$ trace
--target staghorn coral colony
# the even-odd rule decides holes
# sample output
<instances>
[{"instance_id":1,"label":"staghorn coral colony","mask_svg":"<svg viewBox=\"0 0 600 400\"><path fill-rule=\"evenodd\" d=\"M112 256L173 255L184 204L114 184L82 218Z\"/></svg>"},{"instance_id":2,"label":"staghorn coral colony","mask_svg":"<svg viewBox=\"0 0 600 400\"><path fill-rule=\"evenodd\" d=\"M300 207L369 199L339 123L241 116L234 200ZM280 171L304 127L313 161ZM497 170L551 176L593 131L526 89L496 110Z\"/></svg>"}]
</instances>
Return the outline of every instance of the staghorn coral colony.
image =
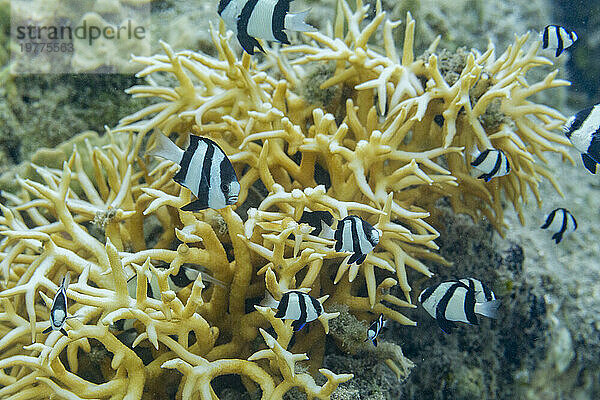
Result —
<instances>
[{"instance_id":1,"label":"staghorn coral colony","mask_svg":"<svg viewBox=\"0 0 600 400\"><path fill-rule=\"evenodd\" d=\"M306 43L269 51L260 62L245 54L239 59L230 46L231 32L211 30L216 57L191 51L176 52L163 42L164 54L134 58L148 84L127 89L135 97L153 98L154 103L121 120L118 126L107 133L111 143L97 148L88 141L84 158L76 147L61 169L33 166L40 180L18 178L20 193L3 193L0 252L1 293L0 397L43 400L51 393L60 398L149 398L216 399L218 395L212 381L237 374L247 391L268 399L280 399L294 387L311 398L326 399L354 375L322 368L329 330L337 321L372 321L380 314L403 325L417 325L409 317L415 305L408 276L432 277L431 267L450 265L436 251L437 200L447 197L455 211L487 219L501 232L503 225L502 199L506 198L520 215L530 191L540 203L539 182L547 179L560 191L545 163L544 152L560 153L566 160L568 140L557 132L566 119L557 111L528 99L546 89L569 84L551 72L540 82L527 82L527 71L552 62L536 54L541 43L521 36L499 56L492 45L483 53L473 50L459 53L451 68L441 62L434 41L424 56L415 57L413 47L415 22L409 14L404 22L389 20L378 2L373 14L358 0L354 9L339 0L336 19L328 32L305 33ZM163 132L183 147L189 133L211 138L225 151L236 170L241 189L237 206L191 213L179 209L191 201L191 192L172 181L179 166L143 156L157 134ZM331 212L337 220L356 214L381 231L380 243L361 265L348 265L346 254L334 251L331 240L310 235L312 228L298 222L305 209ZM320 319L295 334L290 322L275 317L275 310L260 305L267 292L277 299L292 288L306 290L326 308ZM335 335L335 342L345 353L368 349L403 379L413 365L395 344L367 348L365 323L363 337ZM486 183L470 174L473 148L500 148L510 160L511 173ZM45 336L52 299L65 272L70 271L68 337L56 331ZM175 293L167 279L185 264L195 266L224 285L208 285L200 275L192 285ZM156 276L161 296L150 296L139 278L134 296L128 291L127 282L134 276ZM115 321L134 320L133 336L115 330ZM394 29L404 26L404 42L399 50L394 40Z\"/></svg>"}]
</instances>

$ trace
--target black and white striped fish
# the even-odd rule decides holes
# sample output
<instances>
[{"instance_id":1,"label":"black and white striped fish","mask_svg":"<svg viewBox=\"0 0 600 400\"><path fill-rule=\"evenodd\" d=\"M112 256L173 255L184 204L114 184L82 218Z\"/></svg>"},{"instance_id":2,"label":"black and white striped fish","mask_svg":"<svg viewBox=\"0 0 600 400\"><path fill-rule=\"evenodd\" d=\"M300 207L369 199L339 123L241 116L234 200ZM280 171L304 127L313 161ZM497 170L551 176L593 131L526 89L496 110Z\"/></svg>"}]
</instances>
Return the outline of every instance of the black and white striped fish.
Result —
<instances>
[{"instance_id":1,"label":"black and white striped fish","mask_svg":"<svg viewBox=\"0 0 600 400\"><path fill-rule=\"evenodd\" d=\"M287 35L284 30L305 32L317 30L304 21L309 11L293 14L289 13L290 4L292 0L219 0L218 13L224 21L226 26L236 34L239 42L243 49L250 55L254 54L255 47L264 52L257 38L272 41L277 41L284 44L290 44Z\"/></svg>"},{"instance_id":2,"label":"black and white striped fish","mask_svg":"<svg viewBox=\"0 0 600 400\"><path fill-rule=\"evenodd\" d=\"M177 274L172 274L168 276L169 289L173 290L176 293L193 283L201 273L203 282L208 282L225 287L224 283L204 273L202 273L197 269L181 265ZM161 292L156 275L152 274L151 278L147 280L147 297L159 300L161 297ZM126 331L134 328L135 319L122 319L114 322L112 328L119 331ZM137 290L137 279L138 275L134 275L127 280L127 285L128 293L131 298L136 298ZM168 265L160 265L156 268L168 268Z\"/></svg>"},{"instance_id":3,"label":"black and white striped fish","mask_svg":"<svg viewBox=\"0 0 600 400\"><path fill-rule=\"evenodd\" d=\"M380 314L378 318L372 323L368 329L367 333L367 337L365 340L365 342L370 340L377 348L377 338L383 329L388 321L384 320L383 314Z\"/></svg>"},{"instance_id":4,"label":"black and white striped fish","mask_svg":"<svg viewBox=\"0 0 600 400\"><path fill-rule=\"evenodd\" d=\"M331 226L334 221L333 215L327 211L307 211L305 210L300 218L299 223L305 223L309 225L314 228L311 232L311 235L317 236L323 238L330 239L334 239L334 232Z\"/></svg>"},{"instance_id":5,"label":"black and white striped fish","mask_svg":"<svg viewBox=\"0 0 600 400\"><path fill-rule=\"evenodd\" d=\"M596 174L596 166L600 161L600 104L589 108L579 111L566 122L563 128L564 133L576 149L580 152L585 168L593 174Z\"/></svg>"},{"instance_id":6,"label":"black and white striped fish","mask_svg":"<svg viewBox=\"0 0 600 400\"><path fill-rule=\"evenodd\" d=\"M564 208L556 208L548 215L544 224L540 227L543 229L551 228L550 229L557 232L551 236L557 245L563 239L563 235L567 233L574 232L577 228L577 223L573 215L569 211Z\"/></svg>"},{"instance_id":7,"label":"black and white striped fish","mask_svg":"<svg viewBox=\"0 0 600 400\"><path fill-rule=\"evenodd\" d=\"M479 179L483 179L488 183L492 178L507 175L510 171L510 165L506 156L502 150L492 149L486 149L477 156L473 162L471 162L471 166L484 173L478 176Z\"/></svg>"},{"instance_id":8,"label":"black and white striped fish","mask_svg":"<svg viewBox=\"0 0 600 400\"><path fill-rule=\"evenodd\" d=\"M63 335L68 336L68 334L64 328L64 325L68 317L67 314L67 300L66 291L70 282L70 274L68 271L63 278L60 286L57 291L53 300L50 312L50 326L43 331L44 334L54 331L60 331Z\"/></svg>"},{"instance_id":9,"label":"black and white striped fish","mask_svg":"<svg viewBox=\"0 0 600 400\"><path fill-rule=\"evenodd\" d=\"M548 49L556 50L555 56L559 57L565 49L573 45L578 39L577 34L573 31L569 31L563 27L558 25L548 25L543 30L541 34L542 36L542 45L543 49Z\"/></svg>"},{"instance_id":10,"label":"black and white striped fish","mask_svg":"<svg viewBox=\"0 0 600 400\"><path fill-rule=\"evenodd\" d=\"M469 278L467 279L455 280L443 282L424 290L419 296L419 301L427 312L437 320L438 324L443 331L447 333L451 333L452 329L456 327L455 322L463 322L476 325L478 324L477 314L492 318L496 318L500 301L496 299L494 293L484 284L477 279Z\"/></svg>"},{"instance_id":11,"label":"black and white striped fish","mask_svg":"<svg viewBox=\"0 0 600 400\"><path fill-rule=\"evenodd\" d=\"M292 326L295 331L299 331L309 322L316 320L323 312L322 304L316 299L306 293L299 291L291 291L284 293L281 300L271 305L273 308L277 308L277 312L274 317L289 320L293 320Z\"/></svg>"},{"instance_id":12,"label":"black and white striped fish","mask_svg":"<svg viewBox=\"0 0 600 400\"><path fill-rule=\"evenodd\" d=\"M380 232L371 225L356 215L349 215L338 222L336 230L334 234L335 244L335 250L338 252L349 252L353 253L348 261L349 265L355 263L359 265L363 263L367 256L375 247L379 242Z\"/></svg>"},{"instance_id":13,"label":"black and white striped fish","mask_svg":"<svg viewBox=\"0 0 600 400\"><path fill-rule=\"evenodd\" d=\"M207 138L190 134L190 143L185 151L181 149L165 136L159 133L156 135L155 146L148 154L168 159L182 166L173 179L181 185L189 189L198 199L181 208L185 211L196 211L208 208L219 209L237 203L240 187L234 168L224 151L213 141Z\"/></svg>"}]
</instances>

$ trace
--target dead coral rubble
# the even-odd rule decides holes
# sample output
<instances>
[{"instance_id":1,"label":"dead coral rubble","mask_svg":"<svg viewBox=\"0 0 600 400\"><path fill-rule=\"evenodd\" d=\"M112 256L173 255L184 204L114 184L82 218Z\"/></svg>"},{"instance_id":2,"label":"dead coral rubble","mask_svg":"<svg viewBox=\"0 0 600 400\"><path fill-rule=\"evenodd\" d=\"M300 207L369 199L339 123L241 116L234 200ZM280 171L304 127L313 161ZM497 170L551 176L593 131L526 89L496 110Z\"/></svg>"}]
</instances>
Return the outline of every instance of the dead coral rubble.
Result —
<instances>
[{"instance_id":1,"label":"dead coral rubble","mask_svg":"<svg viewBox=\"0 0 600 400\"><path fill-rule=\"evenodd\" d=\"M277 300L288 289L305 290L329 307L340 306L359 319L371 320L380 313L404 325L415 324L398 310L413 308L406 268L431 277L426 261L445 262L436 252L438 232L427 220L438 198L448 195L456 210L488 216L499 228L502 224L501 193L505 193L518 210L529 186L536 195L538 179L551 176L540 163L543 151L565 152L554 144L566 142L553 131L564 119L557 111L529 102L526 97L546 88L564 84L551 74L542 82L530 85L525 80L526 70L549 61L536 56L537 43L524 53L525 36L496 60L493 47L483 54L471 51L455 84L448 85L438 69L434 43L427 61L413 57L414 21L408 16L401 59L392 40L392 30L401 23L389 21L378 4L374 18L366 22L367 8L358 0L355 12L341 0L332 34L309 33L310 44L288 47L283 54L269 53L260 66L246 54L239 60L229 47L230 33L211 31L218 58L190 51L176 52L163 42L164 54L133 59L146 67L139 73L149 84L128 89L133 96L159 99L155 103L123 119L110 134L111 143L103 148L89 146L91 169L76 150L61 169L35 167L42 182L20 178L21 195L8 195L0 220L0 265L1 281L0 397L46 398L49 391L66 398L140 398L150 387L166 398L167 386L156 385L174 369L184 375L178 383L177 398L212 400L218 396L210 383L220 376L238 374L249 392L260 388L263 399L278 399L295 386L311 398L328 399L339 384L353 376L321 369L329 323L339 313L327 313L293 336L291 321L279 320L272 309L257 305L268 290ZM189 132L213 138L230 157L242 186L237 207L248 211L246 221L231 207L194 213L179 211L192 195L172 180L178 166L139 157L146 148L145 136L156 129L175 137L182 147ZM310 235L311 227L297 222L306 209L330 211L337 219L355 213L383 232L379 244L362 265L348 267L346 253L335 253L333 242ZM475 146L504 149L516 172L486 184L470 176L468 152ZM302 65L335 62L335 71L319 88L341 87L336 103L322 108L297 95L307 73ZM73 277L67 293L74 318L67 321L68 336L40 334L48 322L48 308L60 278L68 269ZM175 294L166 278L185 264L198 265L226 285L205 287L200 276L192 286ZM133 276L157 276L161 292L160 299L149 298L145 284L137 284L135 298L128 294L126 281ZM111 324L120 319L134 319L136 330L132 348L118 338ZM80 365L84 353L104 358L100 379L92 379ZM390 352L386 362L401 378L412 366L399 349ZM479 122L493 104L503 123L487 125ZM249 195L262 187L267 194L254 203ZM370 44L375 34L382 36L383 50ZM157 238L146 233L156 224L161 227ZM157 84L170 79L177 87ZM99 342L106 351L91 348ZM403 298L393 295L397 286Z\"/></svg>"}]
</instances>

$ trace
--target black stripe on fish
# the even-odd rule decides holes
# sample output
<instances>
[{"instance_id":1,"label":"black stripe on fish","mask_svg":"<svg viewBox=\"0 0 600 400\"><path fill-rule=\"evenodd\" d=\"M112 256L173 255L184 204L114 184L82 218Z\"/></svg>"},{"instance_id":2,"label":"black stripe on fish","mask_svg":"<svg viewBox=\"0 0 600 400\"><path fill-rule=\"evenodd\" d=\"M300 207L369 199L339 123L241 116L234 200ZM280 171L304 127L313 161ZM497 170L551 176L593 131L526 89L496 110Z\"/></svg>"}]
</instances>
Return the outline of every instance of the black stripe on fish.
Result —
<instances>
[{"instance_id":1,"label":"black stripe on fish","mask_svg":"<svg viewBox=\"0 0 600 400\"><path fill-rule=\"evenodd\" d=\"M199 137L194 135L190 135L190 143L188 147L184 152L180 165L181 167L178 171L173 178L179 184L183 185L186 177L189 170L191 161L198 147Z\"/></svg>"},{"instance_id":2,"label":"black stripe on fish","mask_svg":"<svg viewBox=\"0 0 600 400\"><path fill-rule=\"evenodd\" d=\"M546 26L543 31L542 42L542 48L544 49L548 48L549 42L549 32L550 26Z\"/></svg>"},{"instance_id":3,"label":"black stripe on fish","mask_svg":"<svg viewBox=\"0 0 600 400\"><path fill-rule=\"evenodd\" d=\"M289 296L294 292L289 292L284 294L281 300L278 305L277 309L277 313L275 315L276 318L283 318L285 315L289 305Z\"/></svg>"},{"instance_id":4,"label":"black stripe on fish","mask_svg":"<svg viewBox=\"0 0 600 400\"><path fill-rule=\"evenodd\" d=\"M561 32L561 27L556 27L556 35L558 43L558 44L555 55L557 58L563 52L564 48L564 43L563 38Z\"/></svg>"},{"instance_id":5,"label":"black stripe on fish","mask_svg":"<svg viewBox=\"0 0 600 400\"><path fill-rule=\"evenodd\" d=\"M418 298L419 302L423 304L434 292L438 287L440 285L439 283L435 285L427 288L423 291L421 293Z\"/></svg>"},{"instance_id":6,"label":"black stripe on fish","mask_svg":"<svg viewBox=\"0 0 600 400\"><path fill-rule=\"evenodd\" d=\"M482 282L481 281L481 285L483 289L485 297L487 301L491 301L495 298L494 297L492 294L492 292L489 287Z\"/></svg>"},{"instance_id":7,"label":"black stripe on fish","mask_svg":"<svg viewBox=\"0 0 600 400\"><path fill-rule=\"evenodd\" d=\"M272 32L274 37L279 41L284 44L290 44L290 43L286 34L283 30L285 29L285 18L289 10L291 0L278 0L274 7L273 11L272 20Z\"/></svg>"},{"instance_id":8,"label":"black stripe on fish","mask_svg":"<svg viewBox=\"0 0 600 400\"><path fill-rule=\"evenodd\" d=\"M472 324L478 325L478 321L474 311L475 309L475 286L473 280L469 278L469 283L467 292L465 296L464 303L464 311L468 321Z\"/></svg>"},{"instance_id":9,"label":"black stripe on fish","mask_svg":"<svg viewBox=\"0 0 600 400\"><path fill-rule=\"evenodd\" d=\"M486 149L478 155L476 159L473 161L471 163L472 166L477 167L486 159L491 150L490 149Z\"/></svg>"},{"instance_id":10,"label":"black stripe on fish","mask_svg":"<svg viewBox=\"0 0 600 400\"><path fill-rule=\"evenodd\" d=\"M306 297L305 297L299 294L301 293L296 293L298 297L298 302L300 310L300 315L299 319L293 322L292 325L294 329L294 331L298 331L302 329L302 327L306 324L307 318L307 310Z\"/></svg>"},{"instance_id":11,"label":"black stripe on fish","mask_svg":"<svg viewBox=\"0 0 600 400\"><path fill-rule=\"evenodd\" d=\"M368 242L374 247L378 244L379 240L379 239L378 235L374 235L374 227L364 220L360 219L360 220L362 224L363 231L366 236Z\"/></svg>"},{"instance_id":12,"label":"black stripe on fish","mask_svg":"<svg viewBox=\"0 0 600 400\"><path fill-rule=\"evenodd\" d=\"M587 153L582 153L581 155L583 164L586 169L593 174L596 174L596 169L598 162Z\"/></svg>"},{"instance_id":13,"label":"black stripe on fish","mask_svg":"<svg viewBox=\"0 0 600 400\"><path fill-rule=\"evenodd\" d=\"M352 248L356 256L357 253L361 253L360 239L358 234L356 220L353 218L349 220L350 224L350 229L352 241Z\"/></svg>"},{"instance_id":14,"label":"black stripe on fish","mask_svg":"<svg viewBox=\"0 0 600 400\"><path fill-rule=\"evenodd\" d=\"M557 208L558 209L554 209L547 217L544 224L541 227L541 229L547 229L551 224L554 218L556 213L559 209Z\"/></svg>"},{"instance_id":15,"label":"black stripe on fish","mask_svg":"<svg viewBox=\"0 0 600 400\"><path fill-rule=\"evenodd\" d=\"M317 315L321 315L323 311L323 308L320 302L315 298L311 296L309 296L310 300L311 300L312 306L317 314Z\"/></svg>"},{"instance_id":16,"label":"black stripe on fish","mask_svg":"<svg viewBox=\"0 0 600 400\"><path fill-rule=\"evenodd\" d=\"M456 282L447 290L440 300L436 306L436 320L439 326L444 332L449 334L452 333L452 329L456 328L456 324L452 321L446 319L445 314L448 304L454 293L459 287L464 287L465 285L459 282Z\"/></svg>"},{"instance_id":17,"label":"black stripe on fish","mask_svg":"<svg viewBox=\"0 0 600 400\"><path fill-rule=\"evenodd\" d=\"M237 23L237 37L239 42L242 47L248 54L252 55L255 53L254 48L258 48L261 52L265 52L264 50L256 38L252 37L248 34L248 23L253 11L257 4L259 0L249 0L244 6L238 18Z\"/></svg>"},{"instance_id":18,"label":"black stripe on fish","mask_svg":"<svg viewBox=\"0 0 600 400\"><path fill-rule=\"evenodd\" d=\"M569 140L574 132L581 128L581 127L592 111L594 107L590 107L580 111L576 113L572 122L565 131L565 134Z\"/></svg>"},{"instance_id":19,"label":"black stripe on fish","mask_svg":"<svg viewBox=\"0 0 600 400\"><path fill-rule=\"evenodd\" d=\"M334 234L335 244L335 248L336 252L340 252L342 245L343 231L346 221L344 220L340 221L339 220L336 230Z\"/></svg>"},{"instance_id":20,"label":"black stripe on fish","mask_svg":"<svg viewBox=\"0 0 600 400\"><path fill-rule=\"evenodd\" d=\"M211 183L210 178L213 173L213 160L215 152L215 147L209 142L205 142L206 146L206 149L201 169L201 178L197 188L198 194L198 198L203 198L201 197L206 196L206 202L208 205L208 199L209 193L211 189L210 184Z\"/></svg>"},{"instance_id":21,"label":"black stripe on fish","mask_svg":"<svg viewBox=\"0 0 600 400\"><path fill-rule=\"evenodd\" d=\"M218 189L224 194L226 204L233 204L236 202L230 202L229 198L231 194L229 192L231 188L227 182L237 181L237 177L234 169L230 161L224 153L224 157L220 164L220 178L219 187L214 189ZM234 200L237 201L237 194Z\"/></svg>"},{"instance_id":22,"label":"black stripe on fish","mask_svg":"<svg viewBox=\"0 0 600 400\"><path fill-rule=\"evenodd\" d=\"M232 0L220 0L218 6L218 14L221 15L222 13L227 7L231 1Z\"/></svg>"},{"instance_id":23,"label":"black stripe on fish","mask_svg":"<svg viewBox=\"0 0 600 400\"><path fill-rule=\"evenodd\" d=\"M191 272L191 269L184 266L180 266L178 273L176 275L172 274L169 277L175 286L179 288L184 288L193 283L195 279L192 280L190 276L188 276L188 272Z\"/></svg>"}]
</instances>

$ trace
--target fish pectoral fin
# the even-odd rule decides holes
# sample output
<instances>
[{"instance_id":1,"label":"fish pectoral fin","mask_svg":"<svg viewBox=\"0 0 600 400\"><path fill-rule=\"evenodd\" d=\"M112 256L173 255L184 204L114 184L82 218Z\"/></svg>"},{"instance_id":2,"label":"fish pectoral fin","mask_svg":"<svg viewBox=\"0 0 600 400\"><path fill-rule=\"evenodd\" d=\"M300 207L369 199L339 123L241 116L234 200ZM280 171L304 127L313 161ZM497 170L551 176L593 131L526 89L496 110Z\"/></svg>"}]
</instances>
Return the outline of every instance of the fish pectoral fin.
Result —
<instances>
[{"instance_id":1,"label":"fish pectoral fin","mask_svg":"<svg viewBox=\"0 0 600 400\"><path fill-rule=\"evenodd\" d=\"M482 174L478 176L478 179L482 179L486 182L488 182L493 178L488 174Z\"/></svg>"},{"instance_id":2,"label":"fish pectoral fin","mask_svg":"<svg viewBox=\"0 0 600 400\"><path fill-rule=\"evenodd\" d=\"M557 245L562 239L562 233L560 232L558 232L553 235L552 234L552 239L556 241L555 242Z\"/></svg>"},{"instance_id":3,"label":"fish pectoral fin","mask_svg":"<svg viewBox=\"0 0 600 400\"><path fill-rule=\"evenodd\" d=\"M597 162L590 156L586 153L582 153L581 155L583 163L585 168L593 174L596 174L596 168Z\"/></svg>"},{"instance_id":4,"label":"fish pectoral fin","mask_svg":"<svg viewBox=\"0 0 600 400\"><path fill-rule=\"evenodd\" d=\"M437 321L438 325L443 332L447 334L451 334L453 329L457 327L455 323L444 318L439 318L441 319L437 319Z\"/></svg>"},{"instance_id":5,"label":"fish pectoral fin","mask_svg":"<svg viewBox=\"0 0 600 400\"><path fill-rule=\"evenodd\" d=\"M447 319L446 318L442 310L440 310L438 305L438 307L436 307L436 315L435 317L439 327L443 331L448 334L452 334L452 329L456 328L456 324L453 322Z\"/></svg>"},{"instance_id":6,"label":"fish pectoral fin","mask_svg":"<svg viewBox=\"0 0 600 400\"><path fill-rule=\"evenodd\" d=\"M52 326L50 326L41 332L44 334L46 334L52 331Z\"/></svg>"},{"instance_id":7,"label":"fish pectoral fin","mask_svg":"<svg viewBox=\"0 0 600 400\"><path fill-rule=\"evenodd\" d=\"M299 320L295 320L294 322L293 320L292 326L294 331L300 331L306 324L306 322L302 322Z\"/></svg>"},{"instance_id":8,"label":"fish pectoral fin","mask_svg":"<svg viewBox=\"0 0 600 400\"><path fill-rule=\"evenodd\" d=\"M249 55L253 55L255 53L254 48L256 48L263 53L265 53L264 49L262 47L256 38L252 37L247 34L243 35L241 35L238 33L237 37L239 42L241 46Z\"/></svg>"},{"instance_id":9,"label":"fish pectoral fin","mask_svg":"<svg viewBox=\"0 0 600 400\"><path fill-rule=\"evenodd\" d=\"M203 210L208 208L209 206L205 200L201 199L197 199L180 208L183 211L198 211Z\"/></svg>"}]
</instances>

